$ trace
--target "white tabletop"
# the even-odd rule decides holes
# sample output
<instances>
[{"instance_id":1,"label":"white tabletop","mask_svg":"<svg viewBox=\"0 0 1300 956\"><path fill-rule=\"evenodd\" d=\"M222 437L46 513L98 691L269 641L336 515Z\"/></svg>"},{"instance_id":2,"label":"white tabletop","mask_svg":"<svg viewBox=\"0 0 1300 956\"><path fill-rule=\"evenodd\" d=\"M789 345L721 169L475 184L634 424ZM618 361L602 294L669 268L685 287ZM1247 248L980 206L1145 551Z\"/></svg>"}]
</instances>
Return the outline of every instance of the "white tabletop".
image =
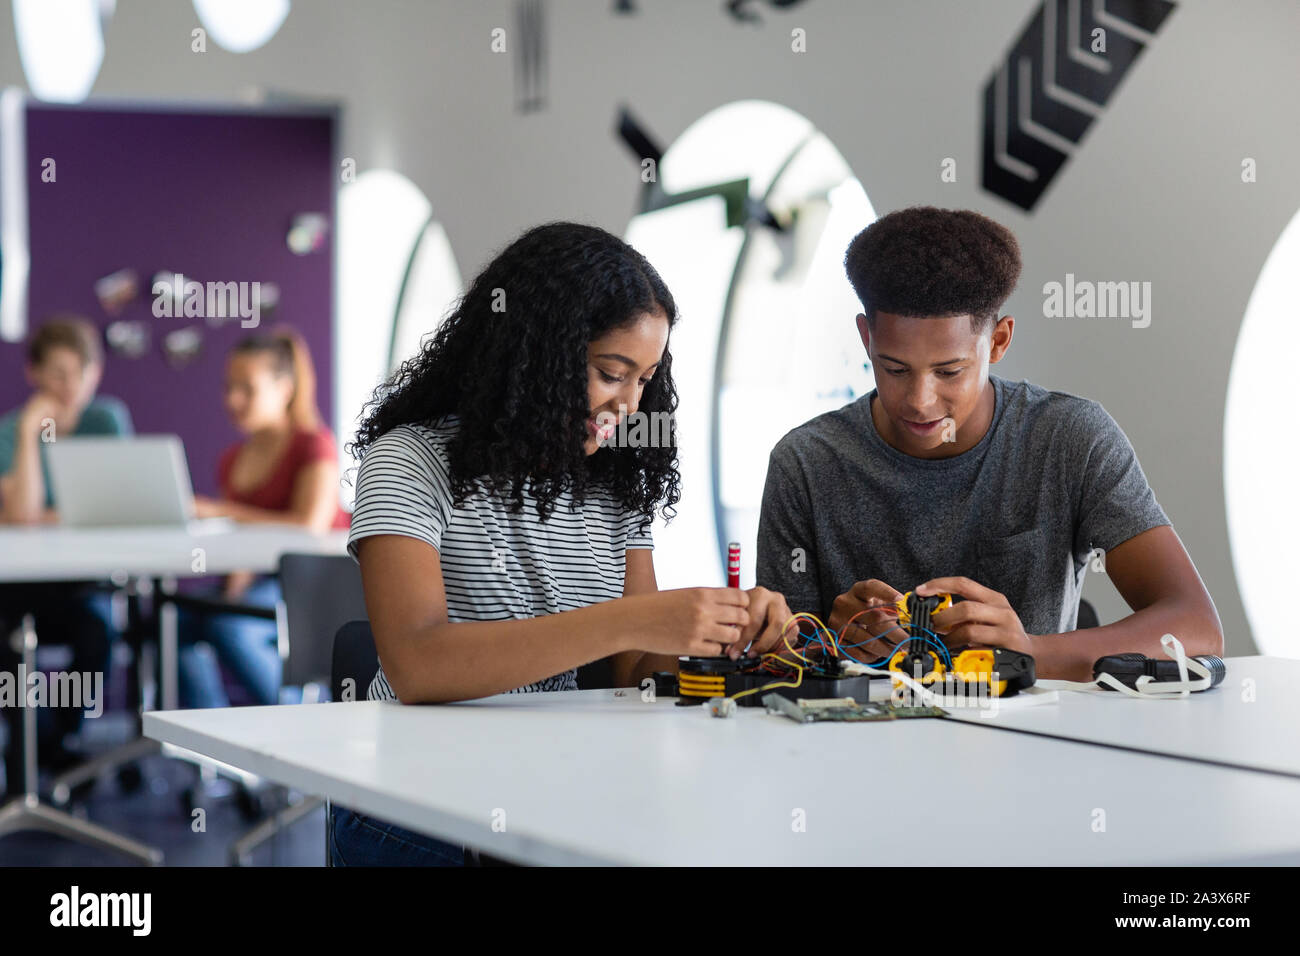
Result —
<instances>
[{"instance_id":1,"label":"white tabletop","mask_svg":"<svg viewBox=\"0 0 1300 956\"><path fill-rule=\"evenodd\" d=\"M374 816L513 860L537 864L1043 865L1156 865L1300 863L1300 779L1015 733L1001 733L949 719L802 725L746 707L734 719L713 719L700 707L678 708L670 698L644 703L636 690L498 696L477 702L425 707L369 702L146 713L144 733Z\"/></svg>"},{"instance_id":2,"label":"white tabletop","mask_svg":"<svg viewBox=\"0 0 1300 956\"><path fill-rule=\"evenodd\" d=\"M284 553L345 553L346 531L318 534L290 527L231 524L227 530L196 534L185 528L108 528L80 529L49 525L0 528L0 582L58 581L103 579L117 573L157 577L184 577L223 574L238 570L273 572Z\"/></svg>"},{"instance_id":3,"label":"white tabletop","mask_svg":"<svg viewBox=\"0 0 1300 956\"><path fill-rule=\"evenodd\" d=\"M1293 775L1300 778L1300 740L1295 732L1300 725L1300 660L1254 656L1227 659L1224 683L1207 691L1192 693L1186 699L1140 700L1099 688L1084 690L1060 690L1059 703L1021 708L1007 706L982 717L976 708L952 708L952 717L1002 729L1020 731ZM1061 681L1040 681L1036 686L1045 690L1062 687Z\"/></svg>"}]
</instances>

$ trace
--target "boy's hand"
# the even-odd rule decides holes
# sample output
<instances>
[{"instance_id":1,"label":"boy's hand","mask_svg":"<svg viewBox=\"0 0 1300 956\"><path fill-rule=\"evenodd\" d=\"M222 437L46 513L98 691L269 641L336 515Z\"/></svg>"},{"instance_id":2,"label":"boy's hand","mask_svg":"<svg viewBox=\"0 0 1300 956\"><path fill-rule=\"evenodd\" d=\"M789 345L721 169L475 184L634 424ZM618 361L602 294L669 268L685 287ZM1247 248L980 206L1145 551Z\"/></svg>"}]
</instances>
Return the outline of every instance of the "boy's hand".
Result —
<instances>
[{"instance_id":1,"label":"boy's hand","mask_svg":"<svg viewBox=\"0 0 1300 956\"><path fill-rule=\"evenodd\" d=\"M1003 595L965 577L945 577L929 580L915 589L916 595L927 596L944 592L961 596L966 600L933 614L932 621L935 631L944 635L946 643L952 647L972 646L999 647L1034 655L1034 638L1026 633L1017 614Z\"/></svg>"},{"instance_id":2,"label":"boy's hand","mask_svg":"<svg viewBox=\"0 0 1300 956\"><path fill-rule=\"evenodd\" d=\"M856 643L893 629L896 622L895 602L904 595L883 581L872 579L855 583L851 589L835 599L827 625L849 643ZM849 633L841 633L851 620L854 626Z\"/></svg>"},{"instance_id":3,"label":"boy's hand","mask_svg":"<svg viewBox=\"0 0 1300 956\"><path fill-rule=\"evenodd\" d=\"M56 422L65 417L66 409L60 402L43 392L37 391L27 401L22 408L20 415L20 423L25 431L41 431L44 427L44 422L48 419Z\"/></svg>"}]
</instances>

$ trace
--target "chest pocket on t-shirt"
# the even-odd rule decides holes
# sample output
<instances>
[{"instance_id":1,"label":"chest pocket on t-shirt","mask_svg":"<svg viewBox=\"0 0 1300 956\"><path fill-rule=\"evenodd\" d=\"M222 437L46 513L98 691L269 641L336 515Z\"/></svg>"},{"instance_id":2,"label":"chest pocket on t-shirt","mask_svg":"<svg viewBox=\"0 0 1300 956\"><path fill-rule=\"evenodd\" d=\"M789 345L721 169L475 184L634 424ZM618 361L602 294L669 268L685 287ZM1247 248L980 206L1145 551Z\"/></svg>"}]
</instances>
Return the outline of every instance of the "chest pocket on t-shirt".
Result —
<instances>
[{"instance_id":1,"label":"chest pocket on t-shirt","mask_svg":"<svg viewBox=\"0 0 1300 956\"><path fill-rule=\"evenodd\" d=\"M1046 536L1044 528L1032 528L1009 536L981 539L977 547L977 582L1006 596L1014 608L1019 609L1030 590L1030 586L1048 558L1044 551Z\"/></svg>"}]
</instances>

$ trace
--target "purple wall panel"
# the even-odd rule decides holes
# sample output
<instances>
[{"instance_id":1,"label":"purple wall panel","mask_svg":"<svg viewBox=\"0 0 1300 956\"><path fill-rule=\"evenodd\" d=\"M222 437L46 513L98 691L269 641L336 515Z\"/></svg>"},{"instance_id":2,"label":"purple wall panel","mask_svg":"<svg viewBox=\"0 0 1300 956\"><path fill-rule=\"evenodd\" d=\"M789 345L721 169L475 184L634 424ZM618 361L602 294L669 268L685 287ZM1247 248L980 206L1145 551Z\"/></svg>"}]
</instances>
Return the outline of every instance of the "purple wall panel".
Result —
<instances>
[{"instance_id":1,"label":"purple wall panel","mask_svg":"<svg viewBox=\"0 0 1300 956\"><path fill-rule=\"evenodd\" d=\"M238 437L222 409L223 356L231 345L251 332L233 318L215 329L201 318L154 318L149 278L164 269L197 281L275 282L281 291L278 309L262 318L262 329L284 320L300 331L310 346L318 377L318 400L326 421L332 421L332 350L335 114L324 110L308 114L139 108L63 108L32 104L27 111L27 177L31 264L28 315L29 330L54 311L80 312L103 328L115 319L145 319L152 330L150 352L136 360L108 354L101 392L125 400L141 433L177 433L183 438L196 491L216 492L216 467L220 452ZM95 280L126 267L140 276L140 296L116 317L107 316L92 289ZM320 251L299 257L286 248L285 236L295 213L322 213L329 219L329 243ZM0 342L0 410L11 408L25 398L22 345ZM203 329L204 350L184 368L172 368L161 351L162 338L168 331L194 325ZM57 182L41 182L41 163L48 156L56 161Z\"/></svg>"}]
</instances>

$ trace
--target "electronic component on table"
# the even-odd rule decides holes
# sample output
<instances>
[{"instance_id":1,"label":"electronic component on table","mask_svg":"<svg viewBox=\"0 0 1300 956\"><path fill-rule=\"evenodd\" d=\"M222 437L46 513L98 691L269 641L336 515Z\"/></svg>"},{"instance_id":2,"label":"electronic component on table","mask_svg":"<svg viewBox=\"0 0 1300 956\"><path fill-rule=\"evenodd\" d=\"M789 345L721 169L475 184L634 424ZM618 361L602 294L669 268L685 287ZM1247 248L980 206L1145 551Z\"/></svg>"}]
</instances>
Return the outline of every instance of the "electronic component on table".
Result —
<instances>
[{"instance_id":1,"label":"electronic component on table","mask_svg":"<svg viewBox=\"0 0 1300 956\"><path fill-rule=\"evenodd\" d=\"M709 712L713 717L726 718L734 716L737 708L737 703L734 699L723 697L719 697L708 700L708 708Z\"/></svg>"},{"instance_id":2,"label":"electronic component on table","mask_svg":"<svg viewBox=\"0 0 1300 956\"><path fill-rule=\"evenodd\" d=\"M678 675L672 672L660 671L650 675L654 683L654 692L656 697L677 697L679 693Z\"/></svg>"},{"instance_id":3,"label":"electronic component on table","mask_svg":"<svg viewBox=\"0 0 1300 956\"><path fill-rule=\"evenodd\" d=\"M849 697L865 703L870 696L870 678L865 675L844 675L841 662L835 661L825 667L826 673L811 673L809 668L788 667L789 673L777 673L765 668L763 661L755 658L703 657L684 656L679 659L678 685L679 705L690 705L714 698L724 697L733 698L742 707L760 707L759 691L769 690L789 698L838 698Z\"/></svg>"},{"instance_id":4,"label":"electronic component on table","mask_svg":"<svg viewBox=\"0 0 1300 956\"><path fill-rule=\"evenodd\" d=\"M890 705L894 718L901 719L946 717L948 712L937 706L911 706L892 704Z\"/></svg>"},{"instance_id":5,"label":"electronic component on table","mask_svg":"<svg viewBox=\"0 0 1300 956\"><path fill-rule=\"evenodd\" d=\"M779 714L800 723L827 722L864 722L893 720L903 718L934 717L945 717L947 712L937 707L899 707L881 702L860 702L851 698L807 699L802 698L791 700L780 694L768 693L763 698L763 703L770 713Z\"/></svg>"},{"instance_id":6,"label":"electronic component on table","mask_svg":"<svg viewBox=\"0 0 1300 956\"><path fill-rule=\"evenodd\" d=\"M1138 678L1148 675L1153 683L1178 682L1180 678L1178 662L1174 659L1153 659L1137 652L1103 657L1095 662L1093 670L1094 680L1102 674L1109 674L1125 686L1136 689ZM1210 688L1222 683L1226 673L1226 664L1221 658L1211 655L1202 655L1186 659L1197 661L1210 672ZM1188 672L1189 680L1199 680L1199 676ZM1103 689L1111 690L1115 689L1102 683Z\"/></svg>"},{"instance_id":7,"label":"electronic component on table","mask_svg":"<svg viewBox=\"0 0 1300 956\"><path fill-rule=\"evenodd\" d=\"M909 590L896 603L900 626L910 639L892 655L888 668L893 671L901 671L925 684L941 678L945 671L945 661L941 653L943 649L939 643L925 639L925 633L932 633L931 620L933 614L951 607L954 603L951 595L946 593L922 597Z\"/></svg>"},{"instance_id":8,"label":"electronic component on table","mask_svg":"<svg viewBox=\"0 0 1300 956\"><path fill-rule=\"evenodd\" d=\"M891 656L887 669L908 675L923 686L932 687L940 694L947 690L969 695L972 687L986 687L990 696L1009 697L1035 684L1035 669L1033 656L1003 648L983 648L960 651L954 656L932 628L932 616L960 601L960 597L945 593L921 596L910 590L896 602L900 625L910 637Z\"/></svg>"},{"instance_id":9,"label":"electronic component on table","mask_svg":"<svg viewBox=\"0 0 1300 956\"><path fill-rule=\"evenodd\" d=\"M780 637L785 649L752 658L680 656L677 675L655 674L656 694L667 696L674 682L679 705L690 705L720 698L732 699L740 706L761 707L761 694L773 692L791 700L806 699L850 698L865 705L869 700L872 674L862 673L863 667L845 650L858 645L841 643L840 635L829 628L813 614L797 613L783 625ZM810 624L814 630L807 634L801 629L803 624Z\"/></svg>"}]
</instances>

